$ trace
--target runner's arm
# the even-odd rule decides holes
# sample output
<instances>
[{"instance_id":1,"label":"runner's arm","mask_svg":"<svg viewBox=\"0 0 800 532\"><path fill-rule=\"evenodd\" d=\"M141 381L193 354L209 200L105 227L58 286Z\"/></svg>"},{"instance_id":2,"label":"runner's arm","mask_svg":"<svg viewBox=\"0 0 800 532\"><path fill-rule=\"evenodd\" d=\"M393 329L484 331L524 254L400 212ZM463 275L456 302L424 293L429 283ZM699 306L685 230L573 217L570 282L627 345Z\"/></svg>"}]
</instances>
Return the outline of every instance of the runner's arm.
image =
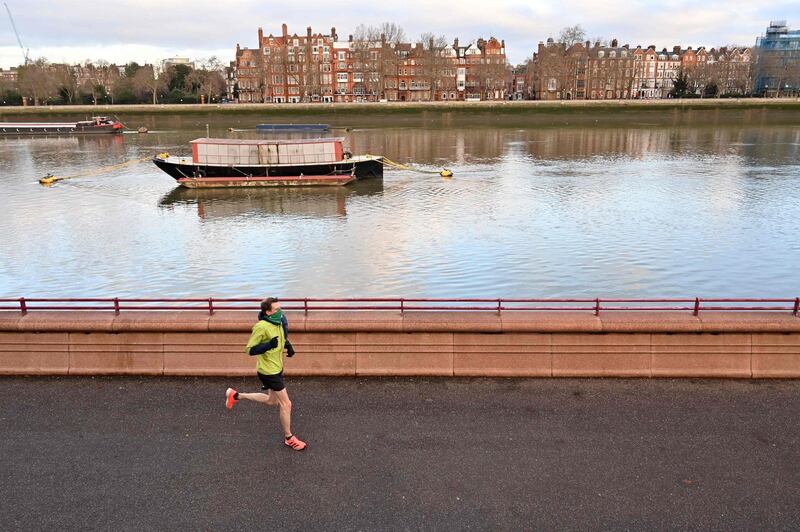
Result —
<instances>
[{"instance_id":1,"label":"runner's arm","mask_svg":"<svg viewBox=\"0 0 800 532\"><path fill-rule=\"evenodd\" d=\"M278 338L274 337L266 341L266 336L262 330L261 331L257 324L253 328L250 338L246 346L245 351L248 355L253 356L262 354L278 346Z\"/></svg>"}]
</instances>

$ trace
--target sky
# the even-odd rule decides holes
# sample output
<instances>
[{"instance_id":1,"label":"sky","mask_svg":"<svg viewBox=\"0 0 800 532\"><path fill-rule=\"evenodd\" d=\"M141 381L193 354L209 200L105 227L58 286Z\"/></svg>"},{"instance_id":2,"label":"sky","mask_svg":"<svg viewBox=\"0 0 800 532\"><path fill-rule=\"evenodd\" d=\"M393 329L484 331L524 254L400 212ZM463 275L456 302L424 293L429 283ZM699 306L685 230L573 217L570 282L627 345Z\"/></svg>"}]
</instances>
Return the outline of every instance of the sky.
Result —
<instances>
[{"instance_id":1,"label":"sky","mask_svg":"<svg viewBox=\"0 0 800 532\"><path fill-rule=\"evenodd\" d=\"M333 25L342 40L360 24L375 25L385 21L400 24L412 41L425 31L443 35L450 41L457 36L461 44L492 36L505 40L510 63L521 63L535 51L538 42L557 35L561 28L580 23L589 38L618 39L621 45L691 46L752 45L771 20L787 20L791 28L800 28L800 0L773 0L769 2L742 2L738 0L674 0L670 2L642 0L571 0L549 1L484 0L379 2L314 0L293 1L247 0L224 2L217 0L122 0L57 2L53 0L5 0L13 15L23 43L32 58L44 57L53 62L79 63L86 60L125 63L130 61L153 62L173 56L203 59L215 55L225 63L233 59L236 43L246 47L257 47L257 28L261 25L266 33L280 34L282 22L288 23L290 33L304 34L310 24L315 32L328 33ZM23 57L4 9L0 13L0 69L20 64Z\"/></svg>"}]
</instances>

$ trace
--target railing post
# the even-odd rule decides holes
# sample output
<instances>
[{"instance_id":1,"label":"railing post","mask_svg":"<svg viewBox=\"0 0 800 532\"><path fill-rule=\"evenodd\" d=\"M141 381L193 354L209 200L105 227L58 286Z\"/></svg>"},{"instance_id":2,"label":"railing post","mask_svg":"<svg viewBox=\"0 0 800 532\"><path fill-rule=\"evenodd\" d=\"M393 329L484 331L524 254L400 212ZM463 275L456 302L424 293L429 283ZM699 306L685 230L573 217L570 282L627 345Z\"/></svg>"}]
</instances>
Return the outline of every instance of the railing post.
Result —
<instances>
[{"instance_id":1,"label":"railing post","mask_svg":"<svg viewBox=\"0 0 800 532\"><path fill-rule=\"evenodd\" d=\"M209 297L208 300L208 306L209 314L212 315L213 315L214 311L213 304L213 299Z\"/></svg>"},{"instance_id":2,"label":"railing post","mask_svg":"<svg viewBox=\"0 0 800 532\"><path fill-rule=\"evenodd\" d=\"M600 299L598 298L596 298L595 303L595 313L594 311L595 316L599 316L600 308Z\"/></svg>"},{"instance_id":3,"label":"railing post","mask_svg":"<svg viewBox=\"0 0 800 532\"><path fill-rule=\"evenodd\" d=\"M800 297L797 297L795 300L793 314L794 316L798 316L798 314L800 311Z\"/></svg>"},{"instance_id":4,"label":"railing post","mask_svg":"<svg viewBox=\"0 0 800 532\"><path fill-rule=\"evenodd\" d=\"M696 316L700 315L699 314L700 308L700 301L699 297L696 297L695 299L693 315Z\"/></svg>"},{"instance_id":5,"label":"railing post","mask_svg":"<svg viewBox=\"0 0 800 532\"><path fill-rule=\"evenodd\" d=\"M117 315L120 313L120 307L119 298L117 298L115 297L113 301L114 301L114 310Z\"/></svg>"},{"instance_id":6,"label":"railing post","mask_svg":"<svg viewBox=\"0 0 800 532\"><path fill-rule=\"evenodd\" d=\"M304 298L304 314L307 315L308 313L308 298Z\"/></svg>"},{"instance_id":7,"label":"railing post","mask_svg":"<svg viewBox=\"0 0 800 532\"><path fill-rule=\"evenodd\" d=\"M498 299L497 302L497 312L499 316L501 313L502 307L502 303L501 299Z\"/></svg>"},{"instance_id":8,"label":"railing post","mask_svg":"<svg viewBox=\"0 0 800 532\"><path fill-rule=\"evenodd\" d=\"M401 316L404 312L404 298L400 298L400 306Z\"/></svg>"},{"instance_id":9,"label":"railing post","mask_svg":"<svg viewBox=\"0 0 800 532\"><path fill-rule=\"evenodd\" d=\"M27 312L27 305L24 297L20 297L22 298L19 298L20 306L22 314L26 314ZM795 307L795 309L795 315L797 312Z\"/></svg>"}]
</instances>

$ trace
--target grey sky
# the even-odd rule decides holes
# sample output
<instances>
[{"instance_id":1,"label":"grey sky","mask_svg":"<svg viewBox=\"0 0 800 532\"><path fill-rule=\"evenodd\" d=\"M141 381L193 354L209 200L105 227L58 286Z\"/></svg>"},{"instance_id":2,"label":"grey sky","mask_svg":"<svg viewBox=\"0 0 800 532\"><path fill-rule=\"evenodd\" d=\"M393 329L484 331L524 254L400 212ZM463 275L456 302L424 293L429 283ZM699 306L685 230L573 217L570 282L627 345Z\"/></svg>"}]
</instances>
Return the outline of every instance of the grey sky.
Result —
<instances>
[{"instance_id":1,"label":"grey sky","mask_svg":"<svg viewBox=\"0 0 800 532\"><path fill-rule=\"evenodd\" d=\"M360 24L377 24L386 20L400 24L411 39L429 31L466 42L493 35L505 39L510 60L516 64L531 55L538 43L567 25L582 24L589 37L619 38L620 43L655 45L659 47L740 44L751 45L772 19L786 19L792 27L800 28L800 0L780 0L764 3L729 0L675 0L671 2L642 0L569 0L542 2L507 0L461 0L455 3L435 3L419 0L380 4L367 2L306 0L291 3L247 0L225 3L208 0L120 0L65 3L41 0L6 0L12 11L23 41L33 58L44 56L54 62L81 62L86 59L94 60L151 62L174 55L201 58L216 55L225 62L231 60L237 41L243 46L255 46L257 27L262 25L266 33L280 33L281 22L289 24L290 32L304 33L307 25L326 34L333 25L343 39ZM4 10L0 22L0 67L6 68L21 63L22 57Z\"/></svg>"}]
</instances>

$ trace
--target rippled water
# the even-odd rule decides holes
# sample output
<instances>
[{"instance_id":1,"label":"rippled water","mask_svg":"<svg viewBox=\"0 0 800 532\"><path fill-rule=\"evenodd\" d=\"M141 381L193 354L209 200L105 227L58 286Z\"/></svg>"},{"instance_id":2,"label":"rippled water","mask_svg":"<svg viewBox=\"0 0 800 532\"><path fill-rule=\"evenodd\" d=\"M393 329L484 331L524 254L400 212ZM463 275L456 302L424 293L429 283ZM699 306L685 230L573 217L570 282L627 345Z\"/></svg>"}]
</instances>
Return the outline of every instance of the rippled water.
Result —
<instances>
[{"instance_id":1,"label":"rippled water","mask_svg":"<svg viewBox=\"0 0 800 532\"><path fill-rule=\"evenodd\" d=\"M487 128L474 125L451 127L364 128L341 132L354 153L380 153L400 162L412 161L428 169L452 167L454 178L388 169L383 181L364 182L345 188L277 190L182 190L148 161L101 175L76 178L46 189L35 181L44 174L71 175L165 150L178 154L191 139L205 135L202 123L181 123L182 129L116 138L0 138L0 296L262 296L341 296L518 297L795 296L800 294L800 186L800 126L576 127ZM217 136L255 136L255 132L228 132L215 124Z\"/></svg>"}]
</instances>

